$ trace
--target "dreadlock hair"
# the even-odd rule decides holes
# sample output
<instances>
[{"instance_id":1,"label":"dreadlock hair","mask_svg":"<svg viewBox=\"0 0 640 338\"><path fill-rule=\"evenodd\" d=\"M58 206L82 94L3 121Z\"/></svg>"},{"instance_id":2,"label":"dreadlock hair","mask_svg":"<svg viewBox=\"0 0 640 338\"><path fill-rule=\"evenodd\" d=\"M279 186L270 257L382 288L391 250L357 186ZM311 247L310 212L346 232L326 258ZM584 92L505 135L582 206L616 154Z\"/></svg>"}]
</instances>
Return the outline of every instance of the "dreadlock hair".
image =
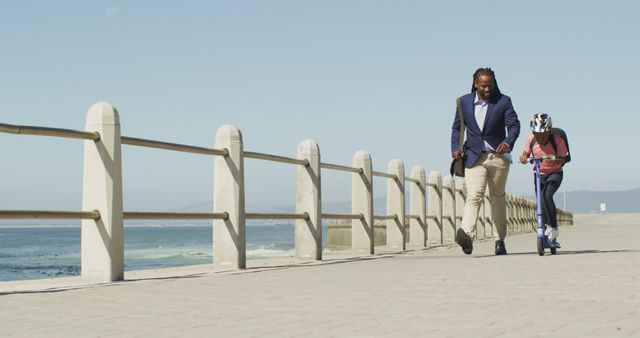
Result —
<instances>
[{"instance_id":1,"label":"dreadlock hair","mask_svg":"<svg viewBox=\"0 0 640 338\"><path fill-rule=\"evenodd\" d=\"M479 68L474 72L473 76L473 80L471 88L471 90L472 94L476 90L475 86L475 82L479 79L480 76L489 76L493 77L494 81L494 89L491 95L491 99L497 98L501 93L498 86L494 71L490 68L488 67L486 68Z\"/></svg>"}]
</instances>

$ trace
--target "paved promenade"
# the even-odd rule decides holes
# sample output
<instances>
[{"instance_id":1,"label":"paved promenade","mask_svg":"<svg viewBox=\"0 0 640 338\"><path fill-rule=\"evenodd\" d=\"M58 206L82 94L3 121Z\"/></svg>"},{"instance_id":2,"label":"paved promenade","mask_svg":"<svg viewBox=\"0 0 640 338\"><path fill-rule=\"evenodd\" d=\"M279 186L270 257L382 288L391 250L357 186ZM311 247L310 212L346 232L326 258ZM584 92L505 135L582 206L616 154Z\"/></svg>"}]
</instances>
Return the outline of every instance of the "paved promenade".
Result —
<instances>
[{"instance_id":1,"label":"paved promenade","mask_svg":"<svg viewBox=\"0 0 640 338\"><path fill-rule=\"evenodd\" d=\"M81 286L78 278L49 281L0 283L0 336L88 336L109 336L316 337L539 337L553 335L559 337L640 337L640 215L577 215L575 226L561 227L560 240L563 247L556 256L537 256L534 233L509 236L506 242L509 256L493 256L493 242L487 241L475 242L472 256L465 256L457 246L448 246L397 253L383 253L370 257L355 257L340 253L327 253L325 262L304 264L285 259L250 262L250 269L234 273L212 273L202 266L125 274L128 281L106 285Z\"/></svg>"}]
</instances>

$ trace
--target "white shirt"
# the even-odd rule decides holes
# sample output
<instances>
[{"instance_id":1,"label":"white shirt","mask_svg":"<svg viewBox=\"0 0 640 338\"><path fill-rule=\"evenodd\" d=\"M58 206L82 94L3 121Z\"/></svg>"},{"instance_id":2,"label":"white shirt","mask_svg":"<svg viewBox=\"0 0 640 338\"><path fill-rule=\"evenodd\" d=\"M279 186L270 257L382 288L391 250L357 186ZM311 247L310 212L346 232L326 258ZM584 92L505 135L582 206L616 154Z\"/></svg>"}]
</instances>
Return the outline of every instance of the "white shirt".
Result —
<instances>
[{"instance_id":1,"label":"white shirt","mask_svg":"<svg viewBox=\"0 0 640 338\"><path fill-rule=\"evenodd\" d=\"M483 128L487 112L488 106L488 102L486 101L480 100L476 92L474 103L474 113L476 121L481 131L483 130ZM496 151L485 139L485 151Z\"/></svg>"}]
</instances>

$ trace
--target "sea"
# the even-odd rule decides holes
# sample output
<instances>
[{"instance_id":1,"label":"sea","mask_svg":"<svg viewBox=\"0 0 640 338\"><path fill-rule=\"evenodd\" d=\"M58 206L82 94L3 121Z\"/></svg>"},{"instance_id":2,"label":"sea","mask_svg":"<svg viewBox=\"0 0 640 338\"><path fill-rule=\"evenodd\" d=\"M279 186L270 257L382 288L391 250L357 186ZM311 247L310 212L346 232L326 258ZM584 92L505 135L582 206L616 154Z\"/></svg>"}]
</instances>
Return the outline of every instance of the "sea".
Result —
<instances>
[{"instance_id":1,"label":"sea","mask_svg":"<svg viewBox=\"0 0 640 338\"><path fill-rule=\"evenodd\" d=\"M22 222L0 222L0 281L6 281L75 276L80 274L80 223L67 223L59 221L33 221L26 224ZM203 221L173 221L169 222L137 221L133 223L125 223L125 271L165 268L189 265L212 263L213 239L211 222ZM295 251L294 244L295 236L293 223L283 223L272 222L248 224L246 232L247 240L247 259L294 256ZM326 226L324 228L323 240L326 248Z\"/></svg>"}]
</instances>

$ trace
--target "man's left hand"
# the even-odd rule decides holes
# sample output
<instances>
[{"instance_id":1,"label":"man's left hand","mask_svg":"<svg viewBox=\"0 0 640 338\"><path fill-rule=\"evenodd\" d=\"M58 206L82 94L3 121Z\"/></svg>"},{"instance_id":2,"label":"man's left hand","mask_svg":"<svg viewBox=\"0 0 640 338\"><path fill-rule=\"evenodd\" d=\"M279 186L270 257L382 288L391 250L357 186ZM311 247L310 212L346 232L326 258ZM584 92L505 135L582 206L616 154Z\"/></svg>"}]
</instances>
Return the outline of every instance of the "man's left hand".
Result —
<instances>
[{"instance_id":1,"label":"man's left hand","mask_svg":"<svg viewBox=\"0 0 640 338\"><path fill-rule=\"evenodd\" d=\"M498 154L504 154L504 153L509 151L510 149L509 145L505 143L502 143L497 147L496 152Z\"/></svg>"}]
</instances>

